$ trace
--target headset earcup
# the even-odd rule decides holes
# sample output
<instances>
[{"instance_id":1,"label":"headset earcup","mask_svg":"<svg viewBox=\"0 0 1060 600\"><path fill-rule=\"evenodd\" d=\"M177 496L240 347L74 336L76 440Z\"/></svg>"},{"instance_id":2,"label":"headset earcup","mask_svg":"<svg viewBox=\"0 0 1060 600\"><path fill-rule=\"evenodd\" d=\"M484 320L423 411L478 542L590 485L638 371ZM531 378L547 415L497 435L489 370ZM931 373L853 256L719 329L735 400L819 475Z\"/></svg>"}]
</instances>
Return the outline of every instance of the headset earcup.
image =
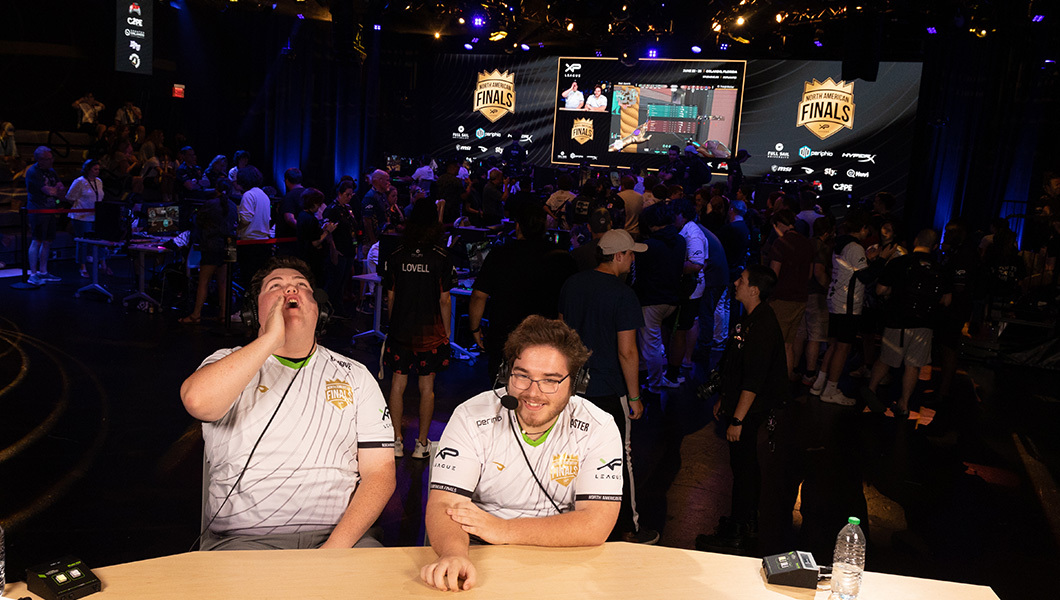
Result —
<instances>
[{"instance_id":1,"label":"headset earcup","mask_svg":"<svg viewBox=\"0 0 1060 600\"><path fill-rule=\"evenodd\" d=\"M256 300L249 297L245 297L240 313L241 320L244 325L253 332L256 332L258 328L257 307Z\"/></svg>"},{"instance_id":2,"label":"headset earcup","mask_svg":"<svg viewBox=\"0 0 1060 600\"><path fill-rule=\"evenodd\" d=\"M575 394L584 397L587 391L587 387L590 379L589 373L587 367L582 367L575 376L574 389Z\"/></svg>"},{"instance_id":3,"label":"headset earcup","mask_svg":"<svg viewBox=\"0 0 1060 600\"><path fill-rule=\"evenodd\" d=\"M328 295L324 289L320 288L314 288L313 293L314 299L317 304L318 312L318 316L316 330L319 333L323 332L329 321L333 312L333 308Z\"/></svg>"}]
</instances>

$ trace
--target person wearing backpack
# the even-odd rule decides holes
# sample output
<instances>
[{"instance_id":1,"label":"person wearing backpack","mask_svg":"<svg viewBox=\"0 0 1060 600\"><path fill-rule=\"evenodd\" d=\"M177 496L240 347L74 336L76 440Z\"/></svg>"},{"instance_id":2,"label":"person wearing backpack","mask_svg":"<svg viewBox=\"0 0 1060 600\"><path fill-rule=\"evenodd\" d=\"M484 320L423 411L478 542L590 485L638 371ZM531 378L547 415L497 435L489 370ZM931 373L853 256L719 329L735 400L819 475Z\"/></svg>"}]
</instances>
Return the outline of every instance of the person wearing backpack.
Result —
<instances>
[{"instance_id":1,"label":"person wearing backpack","mask_svg":"<svg viewBox=\"0 0 1060 600\"><path fill-rule=\"evenodd\" d=\"M934 230L924 229L916 236L913 252L890 261L879 278L876 289L878 295L887 298L883 308L884 328L880 359L873 366L865 397L868 406L876 411L882 411L883 406L876 397L876 392L882 380L889 370L904 365L901 394L893 412L896 418L907 419L909 402L916 385L921 367L931 363L932 327L940 307L949 305L952 299L951 286L932 253L938 244L939 236Z\"/></svg>"}]
</instances>

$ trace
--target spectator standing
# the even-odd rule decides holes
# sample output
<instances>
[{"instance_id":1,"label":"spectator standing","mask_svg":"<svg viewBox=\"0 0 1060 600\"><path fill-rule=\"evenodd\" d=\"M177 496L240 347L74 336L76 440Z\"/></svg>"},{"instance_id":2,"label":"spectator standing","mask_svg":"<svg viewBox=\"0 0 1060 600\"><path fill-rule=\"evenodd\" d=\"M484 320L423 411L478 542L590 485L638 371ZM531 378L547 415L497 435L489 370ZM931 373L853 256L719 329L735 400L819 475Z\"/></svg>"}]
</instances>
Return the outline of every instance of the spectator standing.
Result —
<instances>
[{"instance_id":1,"label":"spectator standing","mask_svg":"<svg viewBox=\"0 0 1060 600\"><path fill-rule=\"evenodd\" d=\"M429 456L429 432L434 410L434 384L436 374L448 367L451 354L450 341L450 290L457 285L456 272L448 253L438 242L441 230L434 202L422 197L414 206L401 243L387 260L384 267L383 286L386 291L390 325L382 360L384 365L392 371L391 387L388 404L395 431L395 457L402 457L404 452L402 439L404 395L410 373L416 371L420 395L418 432L412 458L423 459Z\"/></svg>"},{"instance_id":2,"label":"spectator standing","mask_svg":"<svg viewBox=\"0 0 1060 600\"><path fill-rule=\"evenodd\" d=\"M917 235L912 253L892 260L884 268L877 284L877 294L888 298L884 308L884 331L880 358L873 367L867 390L867 400L870 407L882 408L876 397L876 392L883 378L891 368L900 368L904 364L901 392L894 414L899 419L908 417L908 406L922 367L931 363L932 339L932 328L940 306L948 306L952 299L950 283L944 278L943 271L932 255L938 243L938 233L926 228Z\"/></svg>"},{"instance_id":3,"label":"spectator standing","mask_svg":"<svg viewBox=\"0 0 1060 600\"><path fill-rule=\"evenodd\" d=\"M234 165L229 171L229 179L236 183L239 170L250 166L250 155L248 151L240 150L235 152L232 161Z\"/></svg>"},{"instance_id":4,"label":"spectator standing","mask_svg":"<svg viewBox=\"0 0 1060 600\"><path fill-rule=\"evenodd\" d=\"M45 146L39 146L34 152L34 163L26 170L27 200L27 208L31 210L56 208L66 189L53 168L54 160L51 150ZM50 254L50 246L56 235L56 215L32 213L27 216L31 235L31 241L28 251L28 282L34 285L39 285L52 281L62 281L60 278L48 272L48 261Z\"/></svg>"},{"instance_id":5,"label":"spectator standing","mask_svg":"<svg viewBox=\"0 0 1060 600\"><path fill-rule=\"evenodd\" d=\"M277 210L277 216L275 220L275 230L277 239L293 238L297 237L298 217L303 208L302 197L304 189L302 172L297 168L292 167L287 169L284 174L284 182L286 190ZM294 255L298 247L298 241L276 242L276 255Z\"/></svg>"},{"instance_id":6,"label":"spectator standing","mask_svg":"<svg viewBox=\"0 0 1060 600\"><path fill-rule=\"evenodd\" d=\"M489 363L489 376L491 381L495 378L503 359L503 348L508 336L527 316L535 314L551 318L556 317L560 289L567 278L576 271L575 263L566 250L558 248L545 239L546 214L539 205L523 204L516 209L516 240L492 249L486 258L474 285L469 307L469 325L476 344L486 352ZM484 335L482 331L483 315L489 309L488 328Z\"/></svg>"},{"instance_id":7,"label":"spectator standing","mask_svg":"<svg viewBox=\"0 0 1060 600\"><path fill-rule=\"evenodd\" d=\"M706 288L704 270L708 247L707 239L695 219L696 214L694 204L687 197L673 201L675 223L686 243L686 253L682 272L681 293L681 302L672 319L671 347L668 356L667 378L672 381L681 381L680 370L696 345L695 321L700 312L699 307Z\"/></svg>"},{"instance_id":8,"label":"spectator standing","mask_svg":"<svg viewBox=\"0 0 1060 600\"><path fill-rule=\"evenodd\" d=\"M611 229L612 222L610 214L606 208L601 207L594 210L590 218L589 228L592 238L570 252L579 272L594 269L597 265L598 256L596 251L601 237ZM623 274L623 281L626 276Z\"/></svg>"},{"instance_id":9,"label":"spectator standing","mask_svg":"<svg viewBox=\"0 0 1060 600\"><path fill-rule=\"evenodd\" d=\"M567 205L575 198L575 194L570 191L574 186L574 179L568 174L564 173L559 176L557 180L557 190L549 196L545 203L545 210L552 219L554 219L558 228L566 230L570 230L570 224L567 218Z\"/></svg>"},{"instance_id":10,"label":"spectator standing","mask_svg":"<svg viewBox=\"0 0 1060 600\"><path fill-rule=\"evenodd\" d=\"M229 239L236 235L238 209L227 193L232 184L226 178L218 181L215 197L206 201L196 214L192 238L198 243L200 254L198 281L194 308L190 314L178 321L183 324L196 324L201 322L201 314L208 292L210 279L216 277L218 290L220 317L227 315L228 302L226 248Z\"/></svg>"},{"instance_id":11,"label":"spectator standing","mask_svg":"<svg viewBox=\"0 0 1060 600\"><path fill-rule=\"evenodd\" d=\"M667 204L655 203L642 213L642 224L649 233L646 243L647 249L639 258L635 273L634 287L641 305L645 325L637 332L641 360L644 364L648 375L648 389L653 393L660 393L663 388L676 388L680 384L667 378L664 373L666 358L662 335L662 321L675 312L680 299L680 282L685 260L686 244L674 224L673 212Z\"/></svg>"},{"instance_id":12,"label":"spectator standing","mask_svg":"<svg viewBox=\"0 0 1060 600\"><path fill-rule=\"evenodd\" d=\"M831 280L832 246L834 235L834 226L830 218L820 217L813 224L813 274L810 279L804 319L797 332L793 350L793 364L797 365L805 354L805 369L802 379L802 385L812 385L817 370L821 344L828 341L828 323L829 315L826 295Z\"/></svg>"},{"instance_id":13,"label":"spectator standing","mask_svg":"<svg viewBox=\"0 0 1060 600\"><path fill-rule=\"evenodd\" d=\"M72 203L71 209L89 209L94 211L97 203L103 198L103 189L102 182L99 177L100 169L99 161L90 158L82 165L81 176L74 180L66 195L66 199ZM84 238L86 234L94 230L95 212L76 212L70 214L74 238ZM87 244L77 244L76 251L76 261L80 268L80 275L84 278L89 277L86 265L87 259ZM107 273L112 274L106 265L104 253L99 266Z\"/></svg>"},{"instance_id":14,"label":"spectator standing","mask_svg":"<svg viewBox=\"0 0 1060 600\"><path fill-rule=\"evenodd\" d=\"M358 220L353 210L354 184L353 179L340 182L335 202L331 206L325 209L324 216L327 221L335 223L336 227L332 233L329 250L330 256L326 266L328 294L338 314L344 314L344 303L346 287L349 283L353 267L357 258L357 234Z\"/></svg>"},{"instance_id":15,"label":"spectator standing","mask_svg":"<svg viewBox=\"0 0 1060 600\"><path fill-rule=\"evenodd\" d=\"M844 370L849 353L859 331L864 295L865 282L874 280L883 264L878 258L886 259L893 250L893 246L881 253L878 247L864 248L861 243L871 234L868 216L864 212L856 211L847 215L842 225L843 234L836 239L832 260L832 277L827 296L829 311L828 348L819 373L811 389L811 394L820 395L822 401L850 406L856 403L854 399L846 396L838 387L838 381Z\"/></svg>"},{"instance_id":16,"label":"spectator standing","mask_svg":"<svg viewBox=\"0 0 1060 600\"><path fill-rule=\"evenodd\" d=\"M298 216L296 224L297 249L298 255L310 268L313 273L315 281L324 281L325 262L329 260L329 253L331 246L330 237L337 227L337 223L323 221L323 213L325 206L324 194L314 188L306 188L301 193L302 209Z\"/></svg>"},{"instance_id":17,"label":"spectator standing","mask_svg":"<svg viewBox=\"0 0 1060 600\"><path fill-rule=\"evenodd\" d=\"M238 236L240 240L266 240L272 238L272 228L270 224L271 206L269 198L261 188L263 178L259 170L252 165L241 169L237 175L237 187L243 191L238 209ZM245 244L238 247L238 260L245 289L250 283L249 278L261 268L272 254L272 246L267 244Z\"/></svg>"},{"instance_id":18,"label":"spectator standing","mask_svg":"<svg viewBox=\"0 0 1060 600\"><path fill-rule=\"evenodd\" d=\"M631 458L631 420L639 419L644 411L638 375L638 353L636 343L636 331L644 325L643 317L636 294L622 280L632 267L635 253L647 250L647 245L635 243L628 231L618 229L604 233L595 249L600 263L593 269L580 272L567 280L560 294L560 317L578 333L583 342L592 353L586 365L590 376L585 398L608 413L615 421L623 441L623 492L622 505L614 533L616 538L629 542L656 543L658 532L640 528Z\"/></svg>"},{"instance_id":19,"label":"spectator standing","mask_svg":"<svg viewBox=\"0 0 1060 600\"><path fill-rule=\"evenodd\" d=\"M508 197L508 183L502 171L497 168L491 168L488 173L488 180L483 189L482 198L482 222L485 227L499 224L503 218L505 201Z\"/></svg>"},{"instance_id":20,"label":"spectator standing","mask_svg":"<svg viewBox=\"0 0 1060 600\"><path fill-rule=\"evenodd\" d=\"M772 227L778 236L768 256L769 266L777 276L777 284L770 298L769 303L777 317L784 339L785 354L787 362L787 374L790 381L793 377L795 365L794 347L798 329L803 321L808 299L810 279L812 278L814 250L812 242L795 228L797 218L791 211L784 209L774 214L772 218Z\"/></svg>"},{"instance_id":21,"label":"spectator standing","mask_svg":"<svg viewBox=\"0 0 1060 600\"><path fill-rule=\"evenodd\" d=\"M624 227L636 240L640 235L639 218L644 206L644 199L643 195L635 191L636 179L630 175L625 175L620 179L621 190L617 193L624 203L626 219Z\"/></svg>"},{"instance_id":22,"label":"spectator standing","mask_svg":"<svg viewBox=\"0 0 1060 600\"><path fill-rule=\"evenodd\" d=\"M91 135L95 135L100 113L105 109L105 105L94 98L93 94L89 92L73 102L71 106L77 111L78 121L78 130Z\"/></svg>"},{"instance_id":23,"label":"spectator standing","mask_svg":"<svg viewBox=\"0 0 1060 600\"><path fill-rule=\"evenodd\" d=\"M131 101L126 101L121 108L116 111L115 118L115 123L133 128L140 126L143 120L142 110Z\"/></svg>"},{"instance_id":24,"label":"spectator standing","mask_svg":"<svg viewBox=\"0 0 1060 600\"><path fill-rule=\"evenodd\" d=\"M769 420L771 411L789 401L790 389L784 377L786 363L783 338L778 321L768 301L776 283L776 274L767 267L756 264L748 267L735 282L735 296L744 308L744 316L736 326L722 360L722 385L719 399L714 408L715 418L728 420L725 436L729 446L729 459L733 478L730 515L721 519L714 535L699 535L696 540L696 548L704 550L722 547L744 549L757 534L759 511L763 485L759 456L759 430Z\"/></svg>"},{"instance_id":25,"label":"spectator standing","mask_svg":"<svg viewBox=\"0 0 1060 600\"><path fill-rule=\"evenodd\" d=\"M370 174L371 187L361 200L361 211L363 223L363 229L367 237L367 244L374 244L378 237L381 225L385 222L386 218L385 212L387 203L387 197L391 179L389 174L385 171L377 169Z\"/></svg>"}]
</instances>

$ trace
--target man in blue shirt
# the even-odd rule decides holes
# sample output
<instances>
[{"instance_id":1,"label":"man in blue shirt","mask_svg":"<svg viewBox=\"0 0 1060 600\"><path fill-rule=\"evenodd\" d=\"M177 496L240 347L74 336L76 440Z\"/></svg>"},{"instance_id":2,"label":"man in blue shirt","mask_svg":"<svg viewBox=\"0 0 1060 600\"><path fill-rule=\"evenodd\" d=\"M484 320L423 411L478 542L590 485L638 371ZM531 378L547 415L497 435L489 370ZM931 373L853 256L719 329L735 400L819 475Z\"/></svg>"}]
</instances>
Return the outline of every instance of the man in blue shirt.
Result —
<instances>
[{"instance_id":1,"label":"man in blue shirt","mask_svg":"<svg viewBox=\"0 0 1060 600\"><path fill-rule=\"evenodd\" d=\"M35 163L26 170L27 196L27 206L28 210L53 209L58 208L59 199L65 195L65 187L53 168L54 160L51 150L45 146L40 146L34 152ZM60 278L51 274L47 270L51 244L56 235L56 214L47 214L29 213L28 220L32 240L28 250L29 256L29 284L40 285L50 281L60 281Z\"/></svg>"}]
</instances>

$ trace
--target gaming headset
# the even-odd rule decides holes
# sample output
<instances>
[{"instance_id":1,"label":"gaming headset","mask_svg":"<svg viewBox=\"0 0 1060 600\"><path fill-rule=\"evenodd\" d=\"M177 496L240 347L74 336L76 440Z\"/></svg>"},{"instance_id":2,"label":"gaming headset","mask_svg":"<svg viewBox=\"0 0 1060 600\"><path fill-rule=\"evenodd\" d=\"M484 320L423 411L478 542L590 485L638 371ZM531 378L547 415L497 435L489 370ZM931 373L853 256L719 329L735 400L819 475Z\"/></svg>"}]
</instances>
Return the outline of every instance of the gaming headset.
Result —
<instances>
[{"instance_id":1,"label":"gaming headset","mask_svg":"<svg viewBox=\"0 0 1060 600\"><path fill-rule=\"evenodd\" d=\"M319 334L323 332L331 316L333 309L326 291L320 288L313 288L313 297L318 307L318 317L315 330ZM258 304L257 299L246 295L240 313L242 321L252 332L256 332L259 327L258 310Z\"/></svg>"},{"instance_id":2,"label":"gaming headset","mask_svg":"<svg viewBox=\"0 0 1060 600\"><path fill-rule=\"evenodd\" d=\"M588 384L590 378L587 367L583 365L574 375L572 379L572 390L574 395L584 396L586 392ZM512 366L508 361L504 361L499 368L494 387L495 390L503 381L507 391L507 382L510 377ZM501 399L502 405L510 410L516 408L517 402L514 397L506 393Z\"/></svg>"}]
</instances>

